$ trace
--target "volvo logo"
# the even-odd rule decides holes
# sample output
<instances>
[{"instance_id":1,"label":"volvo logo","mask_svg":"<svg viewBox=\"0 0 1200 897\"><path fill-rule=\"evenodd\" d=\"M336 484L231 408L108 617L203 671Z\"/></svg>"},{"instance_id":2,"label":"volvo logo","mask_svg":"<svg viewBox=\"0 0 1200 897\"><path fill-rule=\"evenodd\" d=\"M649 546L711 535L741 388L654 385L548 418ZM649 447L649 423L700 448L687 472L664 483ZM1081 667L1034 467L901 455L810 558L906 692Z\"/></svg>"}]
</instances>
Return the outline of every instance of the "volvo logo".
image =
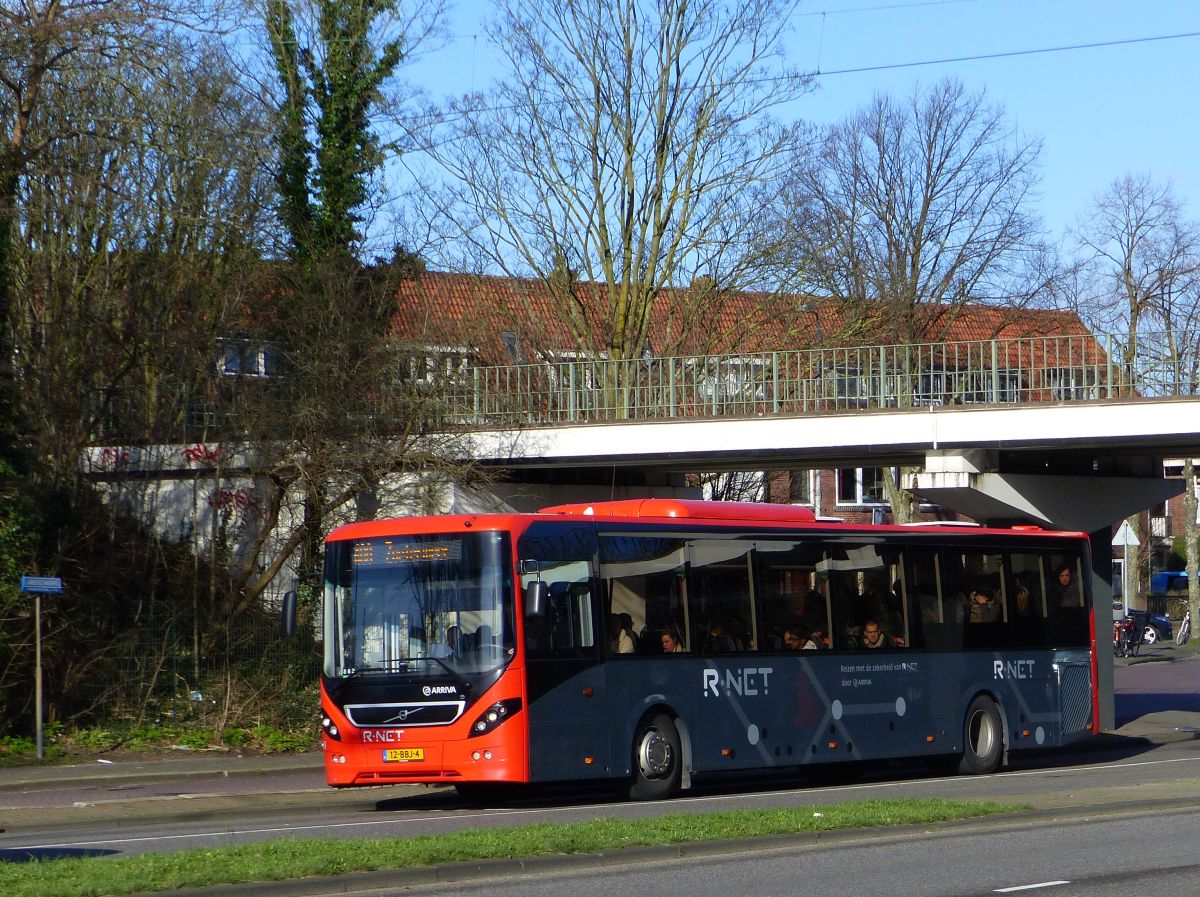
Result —
<instances>
[{"instance_id":1,"label":"volvo logo","mask_svg":"<svg viewBox=\"0 0 1200 897\"><path fill-rule=\"evenodd\" d=\"M402 722L426 709L423 707L414 707L412 708L405 708L400 710L392 717L384 722L384 724L392 723L397 721Z\"/></svg>"}]
</instances>

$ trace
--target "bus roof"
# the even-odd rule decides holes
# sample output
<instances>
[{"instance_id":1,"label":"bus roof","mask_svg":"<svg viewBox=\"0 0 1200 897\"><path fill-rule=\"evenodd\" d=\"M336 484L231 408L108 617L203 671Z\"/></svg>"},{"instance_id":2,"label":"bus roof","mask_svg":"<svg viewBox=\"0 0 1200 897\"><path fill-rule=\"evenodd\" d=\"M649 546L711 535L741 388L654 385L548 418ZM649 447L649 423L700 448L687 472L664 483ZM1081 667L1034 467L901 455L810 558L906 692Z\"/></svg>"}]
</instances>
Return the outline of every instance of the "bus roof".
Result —
<instances>
[{"instance_id":1,"label":"bus roof","mask_svg":"<svg viewBox=\"0 0 1200 897\"><path fill-rule=\"evenodd\" d=\"M632 518L664 518L736 521L756 520L761 521L811 523L816 521L814 510L803 506L749 502L729 502L664 498L648 498L577 504L556 505L540 509L540 513L548 514Z\"/></svg>"},{"instance_id":2,"label":"bus roof","mask_svg":"<svg viewBox=\"0 0 1200 897\"><path fill-rule=\"evenodd\" d=\"M976 533L980 535L999 533L1036 535L1064 538L1087 538L1087 534L1050 530L1028 525L993 528L963 521L934 521L904 524L847 523L837 518L818 517L812 509L804 506L753 502L729 502L667 498L646 498L546 506L533 513L519 512L423 516L362 521L338 526L325 539L331 541L442 531L499 530L523 527L538 517L569 517L618 522L624 520L694 521L702 524L734 526L740 523L765 525L773 529L791 526L847 532L898 533L907 531Z\"/></svg>"}]
</instances>

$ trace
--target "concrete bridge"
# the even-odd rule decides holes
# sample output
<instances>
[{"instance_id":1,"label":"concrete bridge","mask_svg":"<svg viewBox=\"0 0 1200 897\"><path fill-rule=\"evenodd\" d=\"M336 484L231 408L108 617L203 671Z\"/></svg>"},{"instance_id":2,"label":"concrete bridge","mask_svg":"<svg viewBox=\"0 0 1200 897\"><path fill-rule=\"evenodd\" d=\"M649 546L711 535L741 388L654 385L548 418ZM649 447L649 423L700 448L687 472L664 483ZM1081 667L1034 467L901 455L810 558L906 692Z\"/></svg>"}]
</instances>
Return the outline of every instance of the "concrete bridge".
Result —
<instances>
[{"instance_id":1,"label":"concrete bridge","mask_svg":"<svg viewBox=\"0 0 1200 897\"><path fill-rule=\"evenodd\" d=\"M448 404L475 430L474 456L505 471L524 487L523 507L619 488L669 489L682 472L869 466L910 468L906 486L928 500L984 522L1022 522L1092 532L1179 493L1183 482L1163 477L1163 458L1200 454L1200 386L1194 361L1163 335L1141 335L1133 352L1127 339L1069 336L919 345L877 346L682 358L647 358L621 362L574 360L478 370Z\"/></svg>"}]
</instances>

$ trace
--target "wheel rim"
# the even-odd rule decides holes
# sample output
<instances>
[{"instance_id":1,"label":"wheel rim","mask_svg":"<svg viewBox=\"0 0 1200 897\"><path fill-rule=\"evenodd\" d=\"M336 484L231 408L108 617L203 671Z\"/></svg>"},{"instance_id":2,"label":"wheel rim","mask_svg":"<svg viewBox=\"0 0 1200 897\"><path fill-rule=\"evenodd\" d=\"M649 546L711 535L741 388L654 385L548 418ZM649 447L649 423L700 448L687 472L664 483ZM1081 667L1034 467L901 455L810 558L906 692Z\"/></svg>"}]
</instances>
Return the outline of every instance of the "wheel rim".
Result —
<instances>
[{"instance_id":1,"label":"wheel rim","mask_svg":"<svg viewBox=\"0 0 1200 897\"><path fill-rule=\"evenodd\" d=\"M1155 644L1158 640L1158 635L1156 630L1152 627L1148 627L1144 630L1143 639L1144 643L1149 644Z\"/></svg>"},{"instance_id":2,"label":"wheel rim","mask_svg":"<svg viewBox=\"0 0 1200 897\"><path fill-rule=\"evenodd\" d=\"M648 779L660 779L666 777L671 771L674 759L674 750L672 744L655 729L650 729L645 732L639 744L637 753L639 768L643 776Z\"/></svg>"},{"instance_id":3,"label":"wheel rim","mask_svg":"<svg viewBox=\"0 0 1200 897\"><path fill-rule=\"evenodd\" d=\"M971 749L975 756L982 759L990 757L995 749L999 738L998 730L995 719L989 714L983 710L977 710L971 717L968 727L968 734Z\"/></svg>"}]
</instances>

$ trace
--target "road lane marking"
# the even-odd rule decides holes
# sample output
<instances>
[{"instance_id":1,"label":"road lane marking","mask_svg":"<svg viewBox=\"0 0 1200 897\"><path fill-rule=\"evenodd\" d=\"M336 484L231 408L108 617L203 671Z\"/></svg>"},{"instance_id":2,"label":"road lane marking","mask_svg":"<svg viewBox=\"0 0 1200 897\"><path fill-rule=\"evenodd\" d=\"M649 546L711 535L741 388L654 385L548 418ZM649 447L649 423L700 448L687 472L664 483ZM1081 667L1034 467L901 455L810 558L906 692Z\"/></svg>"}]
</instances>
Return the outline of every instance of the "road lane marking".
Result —
<instances>
[{"instance_id":1,"label":"road lane marking","mask_svg":"<svg viewBox=\"0 0 1200 897\"><path fill-rule=\"evenodd\" d=\"M1069 884L1072 882L1065 880L1058 880L1045 882L1004 888L994 889L992 893L1009 893Z\"/></svg>"}]
</instances>

